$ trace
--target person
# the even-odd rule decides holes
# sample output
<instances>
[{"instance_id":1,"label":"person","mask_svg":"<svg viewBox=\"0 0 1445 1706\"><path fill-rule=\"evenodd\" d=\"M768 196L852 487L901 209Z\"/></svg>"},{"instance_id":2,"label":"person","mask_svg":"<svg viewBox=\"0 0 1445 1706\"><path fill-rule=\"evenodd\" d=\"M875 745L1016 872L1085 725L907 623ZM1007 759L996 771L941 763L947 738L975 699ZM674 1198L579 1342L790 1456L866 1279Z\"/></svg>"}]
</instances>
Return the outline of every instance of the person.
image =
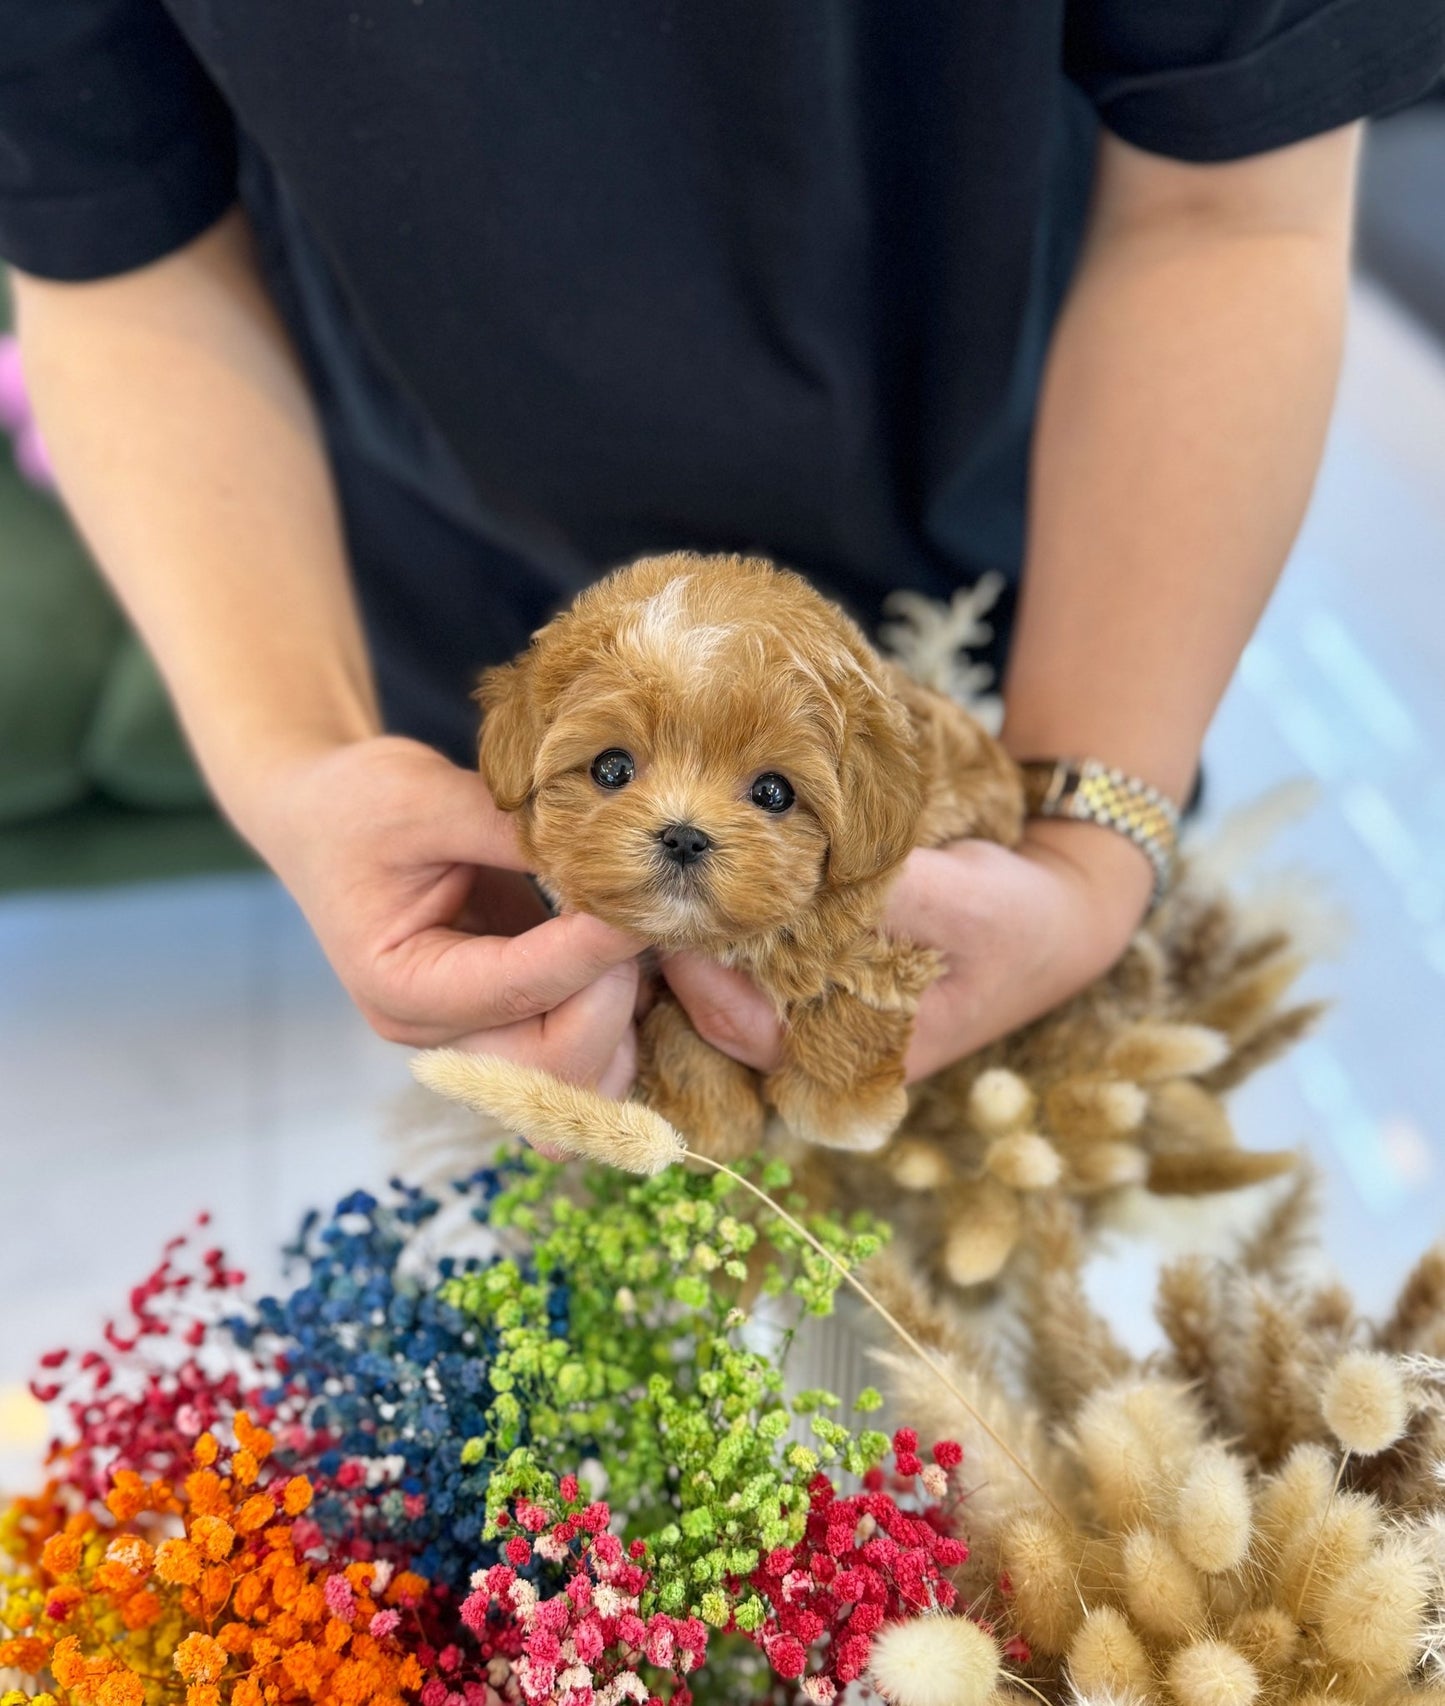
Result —
<instances>
[{"instance_id":1,"label":"person","mask_svg":"<svg viewBox=\"0 0 1445 1706\"><path fill-rule=\"evenodd\" d=\"M383 1037L490 1049L623 1094L632 1077L641 944L586 916L541 917L512 834L472 767L471 681L589 578L632 555L681 547L759 551L799 569L869 622L892 586L942 595L996 566L1020 588L1007 659L1005 741L1018 757L1093 756L1179 800L1191 786L1205 729L1291 544L1320 455L1340 353L1359 120L1422 93L1445 60L1442 0L827 0L359 0L307 7L281 0L0 0L0 253L11 263L23 360L68 505L159 663L217 799L297 898L345 986ZM908 1062L917 1077L1052 1007L1116 959L1148 904L1153 873L1137 847L1104 827L1039 817L1016 852L974 842L912 854L891 896L890 926L943 952L948 972L926 997ZM704 1037L759 1068L777 1051L776 1020L739 973L679 956L663 969Z\"/></svg>"}]
</instances>

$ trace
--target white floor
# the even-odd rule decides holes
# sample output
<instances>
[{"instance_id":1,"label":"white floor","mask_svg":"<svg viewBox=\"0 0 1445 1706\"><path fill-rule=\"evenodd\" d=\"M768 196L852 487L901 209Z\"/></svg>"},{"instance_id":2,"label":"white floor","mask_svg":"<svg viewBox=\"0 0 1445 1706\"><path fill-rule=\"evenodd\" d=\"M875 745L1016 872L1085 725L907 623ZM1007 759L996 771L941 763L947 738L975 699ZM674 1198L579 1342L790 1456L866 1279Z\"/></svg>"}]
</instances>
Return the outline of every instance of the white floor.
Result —
<instances>
[{"instance_id":1,"label":"white floor","mask_svg":"<svg viewBox=\"0 0 1445 1706\"><path fill-rule=\"evenodd\" d=\"M0 901L0 1225L8 1283L0 1315L0 1482L19 1472L39 1433L22 1385L37 1353L59 1343L91 1342L103 1314L149 1266L162 1241L204 1206L214 1211L217 1237L261 1277L273 1277L276 1251L304 1208L385 1176L396 1155L387 1132L408 1082L404 1053L375 1039L350 1007L288 898L266 877L248 876ZM1445 358L1377 295L1359 290L1338 417L1316 500L1293 563L1221 713L1207 755L1212 816L1290 778L1314 777L1322 801L1285 848L1347 904L1356 931L1343 957L1312 976L1339 1004L1322 1035L1241 1095L1237 1106L1246 1139L1263 1146L1308 1142L1330 1175L1330 1233L1337 1263L1369 1302L1380 1302L1418 1249L1445 1229L1445 766L1434 755L1445 743ZM1101 1283L1137 1310L1140 1253L1123 1252Z\"/></svg>"}]
</instances>

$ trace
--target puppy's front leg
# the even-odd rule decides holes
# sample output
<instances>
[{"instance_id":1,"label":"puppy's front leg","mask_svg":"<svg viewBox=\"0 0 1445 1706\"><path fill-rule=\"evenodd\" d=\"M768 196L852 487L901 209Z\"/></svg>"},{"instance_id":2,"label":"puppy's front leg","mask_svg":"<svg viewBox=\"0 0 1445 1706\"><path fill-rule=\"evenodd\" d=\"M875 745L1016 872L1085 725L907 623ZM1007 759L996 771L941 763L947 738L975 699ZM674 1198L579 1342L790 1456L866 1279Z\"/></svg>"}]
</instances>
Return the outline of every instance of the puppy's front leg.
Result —
<instances>
[{"instance_id":1,"label":"puppy's front leg","mask_svg":"<svg viewBox=\"0 0 1445 1706\"><path fill-rule=\"evenodd\" d=\"M813 1143L857 1152L882 1148L903 1118L908 1104L903 1063L920 995L942 968L937 956L928 951L875 939L872 950L846 969L843 980L816 998L789 1004L785 1011L784 1062L764 1083L764 1094L794 1135Z\"/></svg>"},{"instance_id":2,"label":"puppy's front leg","mask_svg":"<svg viewBox=\"0 0 1445 1706\"><path fill-rule=\"evenodd\" d=\"M757 1074L712 1047L699 1036L677 1000L664 989L639 1027L638 1089L642 1100L682 1132L690 1147L717 1161L730 1161L753 1153L761 1144L766 1111Z\"/></svg>"}]
</instances>

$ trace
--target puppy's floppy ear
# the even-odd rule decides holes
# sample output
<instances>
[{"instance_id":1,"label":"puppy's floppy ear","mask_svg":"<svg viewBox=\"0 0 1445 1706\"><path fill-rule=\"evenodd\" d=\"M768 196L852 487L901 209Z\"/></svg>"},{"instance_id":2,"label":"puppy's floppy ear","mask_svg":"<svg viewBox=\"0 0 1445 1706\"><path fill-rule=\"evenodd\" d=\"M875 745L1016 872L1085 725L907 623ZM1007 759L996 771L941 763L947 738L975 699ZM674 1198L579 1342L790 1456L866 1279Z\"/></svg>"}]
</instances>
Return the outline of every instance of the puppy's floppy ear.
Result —
<instances>
[{"instance_id":1,"label":"puppy's floppy ear","mask_svg":"<svg viewBox=\"0 0 1445 1706\"><path fill-rule=\"evenodd\" d=\"M529 652L513 663L486 670L474 695L484 709L479 748L479 768L497 806L504 811L516 811L525 803L534 786L536 757L543 730L543 718L537 695L533 659Z\"/></svg>"},{"instance_id":2,"label":"puppy's floppy ear","mask_svg":"<svg viewBox=\"0 0 1445 1706\"><path fill-rule=\"evenodd\" d=\"M914 729L906 708L872 682L859 680L850 696L839 770L841 809L831 835L827 874L835 886L859 882L885 874L914 848L924 797L922 775L914 749Z\"/></svg>"}]
</instances>

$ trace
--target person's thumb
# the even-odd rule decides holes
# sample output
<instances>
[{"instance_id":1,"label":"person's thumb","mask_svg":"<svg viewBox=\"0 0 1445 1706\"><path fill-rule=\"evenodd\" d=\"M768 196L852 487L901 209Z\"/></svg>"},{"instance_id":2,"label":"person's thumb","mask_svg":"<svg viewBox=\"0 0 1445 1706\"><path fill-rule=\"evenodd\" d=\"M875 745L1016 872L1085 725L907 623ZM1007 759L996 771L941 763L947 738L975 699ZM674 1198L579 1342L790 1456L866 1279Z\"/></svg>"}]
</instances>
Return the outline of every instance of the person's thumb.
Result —
<instances>
[{"instance_id":1,"label":"person's thumb","mask_svg":"<svg viewBox=\"0 0 1445 1706\"><path fill-rule=\"evenodd\" d=\"M770 1001L745 974L692 953L678 953L667 958L662 965L663 975L700 1036L713 1047L757 1071L773 1071L780 1063L782 1034L780 1022Z\"/></svg>"},{"instance_id":2,"label":"person's thumb","mask_svg":"<svg viewBox=\"0 0 1445 1706\"><path fill-rule=\"evenodd\" d=\"M460 1040L455 1046L479 1050L540 1068L570 1082L595 1086L616 1061L619 1052L633 1035L633 1017L639 978L637 962L630 960L607 969L581 989L544 1014L512 1024L493 1027Z\"/></svg>"},{"instance_id":3,"label":"person's thumb","mask_svg":"<svg viewBox=\"0 0 1445 1706\"><path fill-rule=\"evenodd\" d=\"M438 842L435 856L464 863L525 871L528 865L518 842L515 818L497 808L480 774L448 764L437 772L434 814L430 815L426 831Z\"/></svg>"}]
</instances>

